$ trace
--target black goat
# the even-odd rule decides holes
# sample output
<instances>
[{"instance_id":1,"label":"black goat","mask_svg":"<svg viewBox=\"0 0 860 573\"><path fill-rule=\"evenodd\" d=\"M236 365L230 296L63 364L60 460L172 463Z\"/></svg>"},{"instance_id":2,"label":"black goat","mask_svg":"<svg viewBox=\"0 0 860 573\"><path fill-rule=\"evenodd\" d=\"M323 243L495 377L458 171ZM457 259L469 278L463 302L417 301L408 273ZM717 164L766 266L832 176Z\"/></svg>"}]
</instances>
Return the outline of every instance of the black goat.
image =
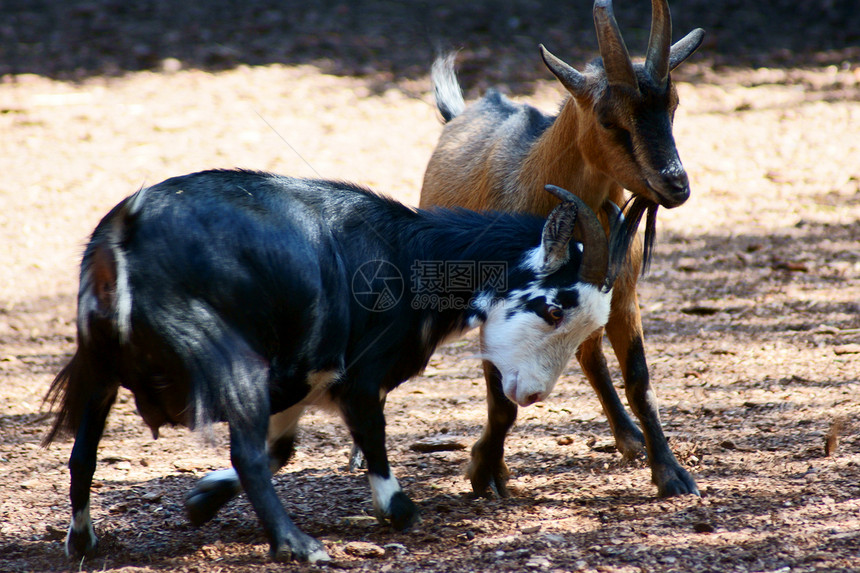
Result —
<instances>
[{"instance_id":1,"label":"black goat","mask_svg":"<svg viewBox=\"0 0 860 573\"><path fill-rule=\"evenodd\" d=\"M410 526L418 512L388 468L381 397L424 368L436 346L446 337L482 324L481 353L501 370L506 396L522 406L546 398L580 342L608 320L611 284L626 253L609 252L608 241L594 213L566 190L547 188L563 201L546 220L529 214L483 214L462 210L418 211L350 184L243 171L210 171L175 178L139 191L117 205L97 226L83 256L78 299L78 350L50 387L46 400L60 408L45 445L64 432L76 434L70 459L72 520L65 546L68 554L93 554L97 542L89 514L89 498L99 440L120 385L132 391L140 413L155 435L164 423L200 428L219 420L229 423L232 465L269 538L273 557L315 561L328 559L322 544L299 530L289 519L272 486L270 465L277 469L292 453L297 422L305 406L328 405L338 409L365 456L377 516L399 529ZM270 414L278 415L281 435L266 437ZM616 232L625 224L615 208Z\"/></svg>"}]
</instances>

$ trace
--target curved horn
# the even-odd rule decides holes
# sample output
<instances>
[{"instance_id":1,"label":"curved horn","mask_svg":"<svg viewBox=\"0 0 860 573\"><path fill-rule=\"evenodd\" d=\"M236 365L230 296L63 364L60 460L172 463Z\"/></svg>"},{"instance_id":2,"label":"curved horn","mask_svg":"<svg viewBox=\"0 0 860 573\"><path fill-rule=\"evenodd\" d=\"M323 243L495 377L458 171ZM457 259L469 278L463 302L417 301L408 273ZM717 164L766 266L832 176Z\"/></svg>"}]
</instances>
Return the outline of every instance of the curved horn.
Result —
<instances>
[{"instance_id":1,"label":"curved horn","mask_svg":"<svg viewBox=\"0 0 860 573\"><path fill-rule=\"evenodd\" d=\"M692 31L683 38L677 42L670 48L669 61L669 71L673 70L691 55L701 44L704 38L704 29L698 28Z\"/></svg>"},{"instance_id":2,"label":"curved horn","mask_svg":"<svg viewBox=\"0 0 860 573\"><path fill-rule=\"evenodd\" d=\"M667 0L652 0L652 23L646 56L645 67L649 74L656 82L658 86L664 87L668 79L669 69L669 57L672 32L671 17Z\"/></svg>"},{"instance_id":3,"label":"curved horn","mask_svg":"<svg viewBox=\"0 0 860 573\"><path fill-rule=\"evenodd\" d=\"M583 245L582 260L580 268L580 279L599 288L603 288L607 275L609 258L608 241L604 230L594 212L578 197L566 190L554 185L546 185L545 189L563 202L550 215L550 219L557 210L574 207L577 213L576 222L566 241L575 240Z\"/></svg>"},{"instance_id":4,"label":"curved horn","mask_svg":"<svg viewBox=\"0 0 860 573\"><path fill-rule=\"evenodd\" d=\"M611 0L595 0L593 14L598 40L599 49L603 62L609 84L622 85L638 90L638 84L630 57L622 37L613 12Z\"/></svg>"},{"instance_id":5,"label":"curved horn","mask_svg":"<svg viewBox=\"0 0 860 573\"><path fill-rule=\"evenodd\" d=\"M583 95L586 91L586 80L584 76L571 66L558 58L546 49L542 43L539 46L542 58L548 69L555 75L565 88L569 90L574 95Z\"/></svg>"}]
</instances>

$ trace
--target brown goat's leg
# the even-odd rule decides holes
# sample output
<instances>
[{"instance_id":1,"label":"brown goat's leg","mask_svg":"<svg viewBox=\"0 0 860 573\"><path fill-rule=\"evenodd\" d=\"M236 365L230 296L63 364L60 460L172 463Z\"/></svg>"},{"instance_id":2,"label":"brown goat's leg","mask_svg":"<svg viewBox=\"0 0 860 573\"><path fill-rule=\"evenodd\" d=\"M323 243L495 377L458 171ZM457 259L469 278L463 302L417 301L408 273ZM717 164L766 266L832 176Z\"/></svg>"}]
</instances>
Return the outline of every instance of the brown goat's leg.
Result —
<instances>
[{"instance_id":1,"label":"brown goat's leg","mask_svg":"<svg viewBox=\"0 0 860 573\"><path fill-rule=\"evenodd\" d=\"M658 496L663 497L686 494L700 494L691 475L679 464L669 446L661 426L655 393L650 384L648 369L644 353L643 334L635 288L621 291L617 291L613 301L613 309L606 327L607 333L619 362L625 382L626 395L631 408L639 420L643 430L649 463L652 473L652 481L658 486Z\"/></svg>"},{"instance_id":2,"label":"brown goat's leg","mask_svg":"<svg viewBox=\"0 0 860 573\"><path fill-rule=\"evenodd\" d=\"M645 439L642 433L627 413L613 385L602 348L603 329L599 329L582 344L577 352L577 358L583 371L597 395L607 418L616 443L616 447L625 460L630 460L645 454Z\"/></svg>"},{"instance_id":3,"label":"brown goat's leg","mask_svg":"<svg viewBox=\"0 0 860 573\"><path fill-rule=\"evenodd\" d=\"M502 384L501 373L491 362L483 361L483 368L487 388L488 420L481 437L472 448L471 460L467 473L472 485L474 493L479 496L488 496L490 488L498 497L509 497L506 484L510 474L504 460L504 441L517 416L518 407L504 395Z\"/></svg>"}]
</instances>

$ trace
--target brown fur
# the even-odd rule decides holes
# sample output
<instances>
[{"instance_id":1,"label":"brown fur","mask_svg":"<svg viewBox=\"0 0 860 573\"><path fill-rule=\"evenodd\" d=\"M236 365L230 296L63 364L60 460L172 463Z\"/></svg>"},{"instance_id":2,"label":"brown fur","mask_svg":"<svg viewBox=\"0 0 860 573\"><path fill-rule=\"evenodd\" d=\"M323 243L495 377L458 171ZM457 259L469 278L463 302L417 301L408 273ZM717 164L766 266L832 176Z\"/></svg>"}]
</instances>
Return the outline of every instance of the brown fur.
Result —
<instances>
[{"instance_id":1,"label":"brown fur","mask_svg":"<svg viewBox=\"0 0 860 573\"><path fill-rule=\"evenodd\" d=\"M697 29L669 49L670 25L666 0L652 0L654 20L647 64L632 65L607 2L595 2L595 20L604 60L611 59L610 78L602 62L594 62L581 74L542 48L543 60L570 93L553 119L527 106L517 106L494 91L467 108L456 96L439 107L460 112L451 114L425 172L420 202L421 208L458 206L476 210L526 211L546 216L559 201L543 190L546 184L558 185L580 197L599 217L608 234L608 222L602 207L607 200L623 206L626 187L640 202L629 211L649 212L647 234L651 245L657 204L670 208L683 204L689 192L687 177L678 157L672 134L672 121L679 97L667 73L692 53L701 41L703 32ZM601 347L602 329L582 344L577 355L583 370L598 395L612 427L618 449L628 459L647 449L653 477L661 496L698 492L693 480L676 461L663 434L645 362L642 325L636 289L637 280L648 253L638 237L631 244L613 292L612 308L606 330L625 377L627 398L644 431L644 437L628 417L614 389ZM474 449L469 474L476 493L483 494L489 485L504 496L507 473L501 455L504 436L517 414L499 405L504 401L490 375L491 365L485 364L490 412L489 424ZM434 68L437 95L459 93L452 70L439 63ZM655 69L665 73L664 78L653 73Z\"/></svg>"}]
</instances>

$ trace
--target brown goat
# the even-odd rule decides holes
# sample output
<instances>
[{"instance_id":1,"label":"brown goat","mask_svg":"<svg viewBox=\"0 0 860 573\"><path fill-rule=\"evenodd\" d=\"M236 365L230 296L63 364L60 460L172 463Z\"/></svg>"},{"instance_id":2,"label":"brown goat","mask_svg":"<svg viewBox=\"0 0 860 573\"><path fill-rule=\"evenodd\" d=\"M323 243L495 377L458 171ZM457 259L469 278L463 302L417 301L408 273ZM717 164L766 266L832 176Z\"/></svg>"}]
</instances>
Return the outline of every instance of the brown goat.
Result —
<instances>
[{"instance_id":1,"label":"brown goat","mask_svg":"<svg viewBox=\"0 0 860 573\"><path fill-rule=\"evenodd\" d=\"M640 238L624 237L633 244L613 293L611 314L605 329L622 370L628 403L642 425L644 435L628 415L613 386L601 346L602 328L581 346L576 357L601 402L613 432L618 450L628 459L641 453L644 445L660 497L699 492L693 479L674 457L662 429L655 395L649 381L636 288L637 276L650 257L657 207L675 208L689 197L689 181L678 155L672 132L673 116L679 100L669 73L699 48L705 32L698 28L671 46L671 20L667 0L652 0L652 24L645 62L632 64L612 11L611 0L595 0L593 13L601 56L580 72L540 47L545 64L569 93L556 116L549 116L528 105L513 103L495 90L466 108L453 68L453 56L438 59L432 68L437 104L446 124L426 171L420 201L421 208L459 206L477 210L529 211L546 216L556 203L543 189L546 183L572 190L598 214L607 200L623 205L627 188L634 197L626 216L638 222L630 225L633 234L644 211L648 212L644 248ZM505 497L508 471L503 459L504 438L516 418L517 406L502 394L498 369L484 361L490 419L473 451L469 474L475 493L486 494L488 487Z\"/></svg>"}]
</instances>

